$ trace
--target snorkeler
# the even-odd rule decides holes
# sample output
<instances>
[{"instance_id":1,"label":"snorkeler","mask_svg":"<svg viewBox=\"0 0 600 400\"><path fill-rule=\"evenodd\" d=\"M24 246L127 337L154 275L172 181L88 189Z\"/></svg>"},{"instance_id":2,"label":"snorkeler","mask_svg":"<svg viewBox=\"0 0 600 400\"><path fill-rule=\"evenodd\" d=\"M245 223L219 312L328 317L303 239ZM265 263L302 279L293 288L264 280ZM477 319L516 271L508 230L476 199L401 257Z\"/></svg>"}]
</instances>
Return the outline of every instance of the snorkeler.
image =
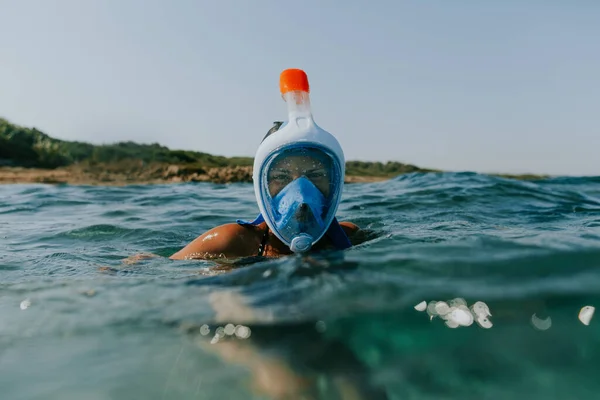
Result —
<instances>
[{"instance_id":1,"label":"snorkeler","mask_svg":"<svg viewBox=\"0 0 600 400\"><path fill-rule=\"evenodd\" d=\"M360 229L352 222L338 222L335 216L341 198L345 173L345 158L340 144L333 135L319 127L313 120L310 104L308 79L303 70L289 69L282 72L280 80L280 89L288 108L288 121L284 123L276 122L263 139L255 155L253 169L254 189L260 213L253 222L239 220L210 229L173 255L170 259L205 259L250 257L254 256L271 257L331 249L346 249L357 243Z\"/></svg>"}]
</instances>

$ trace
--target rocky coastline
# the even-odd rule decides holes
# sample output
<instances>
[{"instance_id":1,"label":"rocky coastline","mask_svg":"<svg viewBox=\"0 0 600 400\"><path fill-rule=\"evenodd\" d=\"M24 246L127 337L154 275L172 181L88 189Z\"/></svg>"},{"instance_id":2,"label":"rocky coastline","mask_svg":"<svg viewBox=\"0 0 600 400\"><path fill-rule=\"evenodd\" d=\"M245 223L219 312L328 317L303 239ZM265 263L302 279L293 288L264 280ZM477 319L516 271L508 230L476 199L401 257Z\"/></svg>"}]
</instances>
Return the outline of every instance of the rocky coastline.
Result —
<instances>
[{"instance_id":1,"label":"rocky coastline","mask_svg":"<svg viewBox=\"0 0 600 400\"><path fill-rule=\"evenodd\" d=\"M108 165L97 165L93 167L75 165L51 169L0 166L0 184L19 184L36 183L57 184L118 186L136 184L158 184L192 182L207 182L225 184L225 183L252 182L252 166L236 166L204 168L173 164L157 164L145 165L141 162L138 167L125 169L112 167ZM379 176L360 176L346 175L345 183L361 183L382 181L390 178Z\"/></svg>"}]
</instances>

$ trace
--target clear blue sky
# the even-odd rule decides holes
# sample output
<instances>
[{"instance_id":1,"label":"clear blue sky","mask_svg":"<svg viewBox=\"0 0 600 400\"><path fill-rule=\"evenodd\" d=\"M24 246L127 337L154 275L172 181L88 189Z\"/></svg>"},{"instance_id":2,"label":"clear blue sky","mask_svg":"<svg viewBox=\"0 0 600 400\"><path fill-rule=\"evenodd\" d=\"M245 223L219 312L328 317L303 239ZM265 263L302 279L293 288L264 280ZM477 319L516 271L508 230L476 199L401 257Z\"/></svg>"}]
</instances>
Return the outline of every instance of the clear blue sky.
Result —
<instances>
[{"instance_id":1,"label":"clear blue sky","mask_svg":"<svg viewBox=\"0 0 600 400\"><path fill-rule=\"evenodd\" d=\"M526 172L600 176L600 1L576 1L456 1L446 0L369 2L310 0L219 1L109 0L104 1L56 0L18 1L0 0L0 115L19 125L34 126L58 138L104 143L125 140L160 143L173 148L190 149L228 156L253 156L259 142L274 120L285 118L286 107L278 92L279 73L286 68L303 68L308 74L312 91L313 112L319 125L337 135L349 160L405 161L425 167L484 172Z\"/></svg>"}]
</instances>

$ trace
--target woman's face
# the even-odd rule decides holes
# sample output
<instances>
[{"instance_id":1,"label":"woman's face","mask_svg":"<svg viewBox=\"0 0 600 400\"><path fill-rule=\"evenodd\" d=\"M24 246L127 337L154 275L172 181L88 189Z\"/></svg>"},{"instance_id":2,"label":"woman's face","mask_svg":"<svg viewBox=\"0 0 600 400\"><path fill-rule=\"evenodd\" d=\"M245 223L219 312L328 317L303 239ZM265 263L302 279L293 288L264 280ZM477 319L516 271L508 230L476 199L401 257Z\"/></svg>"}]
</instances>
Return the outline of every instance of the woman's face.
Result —
<instances>
[{"instance_id":1,"label":"woman's face","mask_svg":"<svg viewBox=\"0 0 600 400\"><path fill-rule=\"evenodd\" d=\"M282 189L294 180L302 176L304 176L312 182L321 192L326 198L329 196L331 188L331 163L307 152L282 156L275 160L268 172L267 179L269 191L272 197L276 196Z\"/></svg>"}]
</instances>

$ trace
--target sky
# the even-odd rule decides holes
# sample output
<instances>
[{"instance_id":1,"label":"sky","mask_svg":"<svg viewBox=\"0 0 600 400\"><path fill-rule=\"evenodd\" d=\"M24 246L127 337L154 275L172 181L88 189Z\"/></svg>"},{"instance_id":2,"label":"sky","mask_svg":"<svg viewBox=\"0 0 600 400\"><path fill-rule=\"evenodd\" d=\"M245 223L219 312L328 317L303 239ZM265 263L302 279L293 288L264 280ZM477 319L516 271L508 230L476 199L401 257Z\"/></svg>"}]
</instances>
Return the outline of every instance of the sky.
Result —
<instances>
[{"instance_id":1,"label":"sky","mask_svg":"<svg viewBox=\"0 0 600 400\"><path fill-rule=\"evenodd\" d=\"M455 1L451 0L392 1L262 0L245 1L69 0L0 0L0 116L18 125L33 127L59 139L86 141L98 144L129 140L228 156L253 156L260 141L274 121L286 119L286 106L279 93L279 74L286 68L302 68L309 76L314 121L339 139L347 160L396 161L442 170L567 175L600 175L600 2L593 0L558 1L550 0Z\"/></svg>"}]
</instances>

